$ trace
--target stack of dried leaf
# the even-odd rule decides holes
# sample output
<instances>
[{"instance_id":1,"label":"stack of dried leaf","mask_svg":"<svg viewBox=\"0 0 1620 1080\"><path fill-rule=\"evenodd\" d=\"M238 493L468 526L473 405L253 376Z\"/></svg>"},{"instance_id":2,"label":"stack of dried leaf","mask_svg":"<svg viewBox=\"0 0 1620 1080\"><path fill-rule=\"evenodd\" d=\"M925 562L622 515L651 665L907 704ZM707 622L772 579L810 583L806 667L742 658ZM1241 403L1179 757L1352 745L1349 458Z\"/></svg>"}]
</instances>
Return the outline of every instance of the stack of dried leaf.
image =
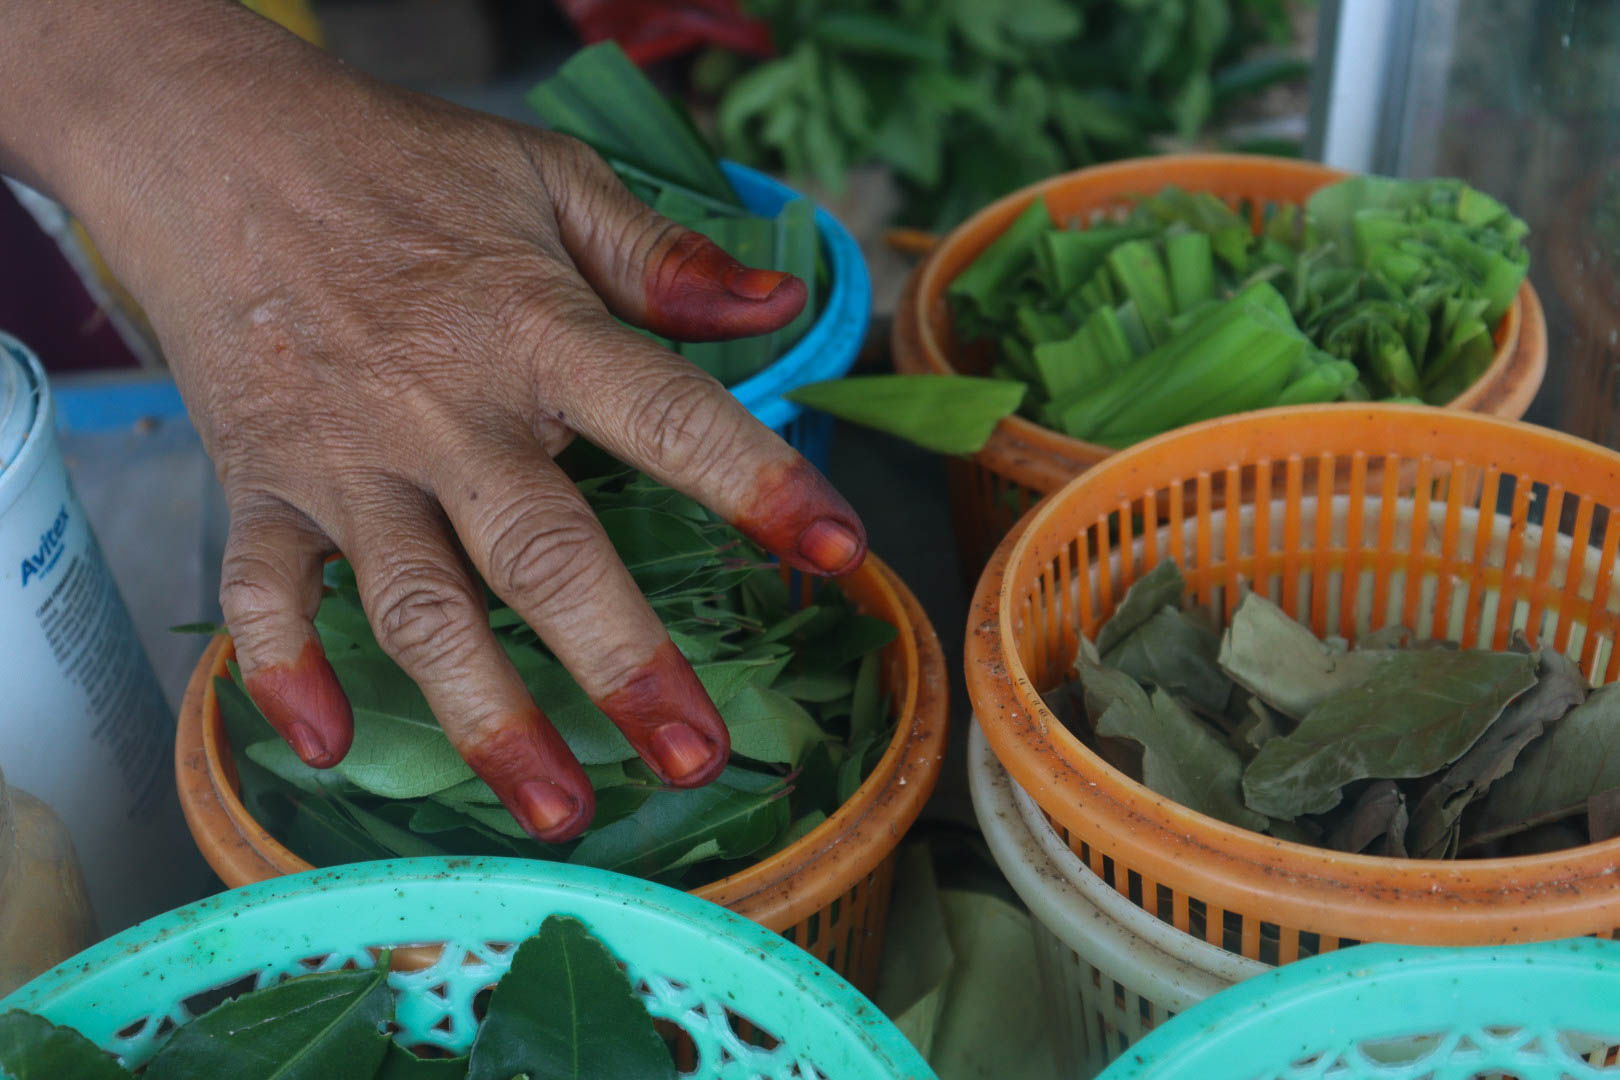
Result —
<instances>
[{"instance_id":1,"label":"stack of dried leaf","mask_svg":"<svg viewBox=\"0 0 1620 1080\"><path fill-rule=\"evenodd\" d=\"M1183 610L1184 581L1178 566L1166 561L1136 582L1094 643L1084 641L1071 681L1045 696L1054 713L1106 760L1161 795L1222 821L1297 842L1349 852L1423 858L1506 856L1561 849L1620 835L1620 683L1590 691L1577 665L1551 647L1533 651L1519 634L1506 651L1458 648L1455 643L1418 639L1398 625L1362 636L1353 646L1340 638L1321 640L1260 594L1246 594L1223 633L1201 609Z\"/></svg>"}]
</instances>

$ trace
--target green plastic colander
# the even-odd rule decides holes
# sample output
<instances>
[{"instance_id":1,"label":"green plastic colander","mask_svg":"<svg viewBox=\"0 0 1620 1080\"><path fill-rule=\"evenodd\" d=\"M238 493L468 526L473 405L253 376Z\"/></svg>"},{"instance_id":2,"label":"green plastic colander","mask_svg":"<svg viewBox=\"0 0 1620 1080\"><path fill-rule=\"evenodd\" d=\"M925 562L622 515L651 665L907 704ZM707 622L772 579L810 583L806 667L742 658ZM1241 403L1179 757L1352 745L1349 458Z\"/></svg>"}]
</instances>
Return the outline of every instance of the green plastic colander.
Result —
<instances>
[{"instance_id":1,"label":"green plastic colander","mask_svg":"<svg viewBox=\"0 0 1620 1080\"><path fill-rule=\"evenodd\" d=\"M444 946L412 953L433 962L417 970L392 972L401 1042L465 1052L477 1034L473 998L507 971L515 944L532 935L550 914L575 915L621 960L651 1013L684 1029L697 1053L693 1076L709 1080L934 1080L934 1075L902 1035L855 988L800 948L725 909L666 887L593 869L533 860L486 858L416 858L366 863L281 877L219 895L149 920L81 953L1 1000L0 1009L23 1008L75 1029L133 1066L147 1061L173 1028L220 999L223 987L237 993L307 972L372 966L374 947Z\"/></svg>"},{"instance_id":2,"label":"green plastic colander","mask_svg":"<svg viewBox=\"0 0 1620 1080\"><path fill-rule=\"evenodd\" d=\"M1358 946L1283 966L1218 993L1154 1030L1099 1076L1098 1080L1535 1080L1616 1080L1620 1065L1611 1064L1620 1045L1620 943L1596 938L1515 946L1462 948L1424 948L1384 945Z\"/></svg>"}]
</instances>

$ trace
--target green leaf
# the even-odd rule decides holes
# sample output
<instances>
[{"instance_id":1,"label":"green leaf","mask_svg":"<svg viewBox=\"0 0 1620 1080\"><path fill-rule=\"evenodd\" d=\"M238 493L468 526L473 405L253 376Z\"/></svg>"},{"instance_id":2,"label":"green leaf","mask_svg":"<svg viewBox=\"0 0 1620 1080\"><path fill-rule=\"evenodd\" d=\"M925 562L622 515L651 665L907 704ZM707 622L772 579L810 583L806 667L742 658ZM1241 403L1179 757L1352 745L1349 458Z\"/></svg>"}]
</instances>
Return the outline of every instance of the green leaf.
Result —
<instances>
[{"instance_id":1,"label":"green leaf","mask_svg":"<svg viewBox=\"0 0 1620 1080\"><path fill-rule=\"evenodd\" d=\"M719 845L722 858L742 858L762 849L787 827L787 806L779 780L773 788L758 792L741 790L731 784L742 779L740 770L730 766L720 780L698 789L654 791L633 814L582 839L568 861L651 879L669 870L693 849L713 839Z\"/></svg>"},{"instance_id":2,"label":"green leaf","mask_svg":"<svg viewBox=\"0 0 1620 1080\"><path fill-rule=\"evenodd\" d=\"M1293 733L1269 740L1244 772L1243 787L1247 805L1271 817L1287 818L1326 811L1339 804L1343 785L1362 778L1410 778L1426 776L1458 758L1472 746L1512 700L1535 684L1535 658L1477 650L1397 651L1377 670L1377 677L1335 693L1310 710Z\"/></svg>"},{"instance_id":3,"label":"green leaf","mask_svg":"<svg viewBox=\"0 0 1620 1080\"><path fill-rule=\"evenodd\" d=\"M322 1080L338 1076L361 1077L374 1075L390 1043L386 1026L393 1018L393 998L386 981L388 966L385 958L373 970L332 972L302 976L242 995L215 1008L178 1029L152 1059L144 1075L150 1080L193 1080L197 1077L230 1077L234 1080Z\"/></svg>"},{"instance_id":4,"label":"green leaf","mask_svg":"<svg viewBox=\"0 0 1620 1080\"><path fill-rule=\"evenodd\" d=\"M810 384L783 395L792 401L903 439L927 449L946 454L973 454L982 449L998 423L1018 409L1028 389L1020 382L955 375L881 375L861 376Z\"/></svg>"},{"instance_id":5,"label":"green leaf","mask_svg":"<svg viewBox=\"0 0 1620 1080\"><path fill-rule=\"evenodd\" d=\"M12 1010L0 1015L0 1069L14 1080L123 1080L130 1075L110 1056L74 1029L54 1025L44 1018L17 1010Z\"/></svg>"},{"instance_id":6,"label":"green leaf","mask_svg":"<svg viewBox=\"0 0 1620 1080\"><path fill-rule=\"evenodd\" d=\"M536 648L502 642L503 646L518 671L531 695L562 736L573 754L583 765L600 765L629 760L637 755L620 731L592 702L558 660Z\"/></svg>"},{"instance_id":7,"label":"green leaf","mask_svg":"<svg viewBox=\"0 0 1620 1080\"><path fill-rule=\"evenodd\" d=\"M234 749L239 750L257 742L281 738L235 678L215 677L216 701L219 705L222 725L228 742ZM233 676L239 673L232 663Z\"/></svg>"},{"instance_id":8,"label":"green leaf","mask_svg":"<svg viewBox=\"0 0 1620 1080\"><path fill-rule=\"evenodd\" d=\"M1096 642L1098 653L1105 655L1111 652L1125 639L1168 606L1179 607L1186 590L1185 580L1180 568L1173 559L1166 559L1153 567L1132 584L1111 617L1099 630Z\"/></svg>"},{"instance_id":9,"label":"green leaf","mask_svg":"<svg viewBox=\"0 0 1620 1080\"><path fill-rule=\"evenodd\" d=\"M334 769L318 769L305 764L284 740L278 736L248 745L243 751L246 757L280 778L307 793L316 795L350 793L357 790Z\"/></svg>"},{"instance_id":10,"label":"green leaf","mask_svg":"<svg viewBox=\"0 0 1620 1080\"><path fill-rule=\"evenodd\" d=\"M1522 751L1512 771L1495 782L1485 800L1477 829L1483 832L1494 832L1546 822L1584 811L1589 799L1620 785L1620 684L1610 684L1593 691L1584 702L1553 723L1547 733Z\"/></svg>"},{"instance_id":11,"label":"green leaf","mask_svg":"<svg viewBox=\"0 0 1620 1080\"><path fill-rule=\"evenodd\" d=\"M795 766L813 746L830 738L804 708L791 698L775 690L749 684L737 692L720 712L731 735L731 753L762 762Z\"/></svg>"},{"instance_id":12,"label":"green leaf","mask_svg":"<svg viewBox=\"0 0 1620 1080\"><path fill-rule=\"evenodd\" d=\"M1337 650L1321 642L1313 633L1259 593L1250 593L1241 600L1222 638L1219 666L1234 680L1281 713L1298 720L1332 695L1367 681L1397 654L1386 650Z\"/></svg>"},{"instance_id":13,"label":"green leaf","mask_svg":"<svg viewBox=\"0 0 1620 1080\"><path fill-rule=\"evenodd\" d=\"M877 737L885 725L884 705L882 693L882 659L880 653L872 652L863 657L857 673L852 697L849 724L849 741L852 745Z\"/></svg>"},{"instance_id":14,"label":"green leaf","mask_svg":"<svg viewBox=\"0 0 1620 1080\"><path fill-rule=\"evenodd\" d=\"M902 19L874 13L844 11L822 14L814 20L811 32L818 41L837 50L892 60L928 63L942 63L946 58L946 45L940 38Z\"/></svg>"},{"instance_id":15,"label":"green leaf","mask_svg":"<svg viewBox=\"0 0 1620 1080\"><path fill-rule=\"evenodd\" d=\"M1239 826L1258 830L1266 827L1266 818L1244 807L1239 784L1242 764L1238 756L1225 742L1163 690L1155 690L1151 697L1133 680L1121 674L1083 662L1081 670L1089 705L1095 699L1102 707L1095 714L1098 735L1133 740L1143 748L1143 781L1150 789L1196 811Z\"/></svg>"},{"instance_id":16,"label":"green leaf","mask_svg":"<svg viewBox=\"0 0 1620 1080\"><path fill-rule=\"evenodd\" d=\"M1409 820L1403 794L1392 780L1380 780L1368 786L1326 840L1327 847L1351 853L1363 852L1376 840L1384 838L1384 848L1379 854L1406 858L1407 852L1404 840Z\"/></svg>"},{"instance_id":17,"label":"green leaf","mask_svg":"<svg viewBox=\"0 0 1620 1080\"><path fill-rule=\"evenodd\" d=\"M520 1075L533 1080L594 1080L611 1077L627 1080L676 1080L677 1074L668 1050L614 956L576 918L548 915L537 936L521 944L509 971L495 987L469 1058L467 1080L513 1080Z\"/></svg>"},{"instance_id":18,"label":"green leaf","mask_svg":"<svg viewBox=\"0 0 1620 1080\"><path fill-rule=\"evenodd\" d=\"M703 568L715 558L715 545L693 523L676 515L639 506L598 510L597 517L620 559L643 592L670 587Z\"/></svg>"},{"instance_id":19,"label":"green leaf","mask_svg":"<svg viewBox=\"0 0 1620 1080\"><path fill-rule=\"evenodd\" d=\"M1216 662L1221 640L1213 627L1196 613L1186 613L1168 606L1134 631L1111 652L1103 656L1106 662L1145 684L1150 684L1188 702L1207 713L1220 714L1226 709L1232 685Z\"/></svg>"},{"instance_id":20,"label":"green leaf","mask_svg":"<svg viewBox=\"0 0 1620 1080\"><path fill-rule=\"evenodd\" d=\"M388 798L409 798L427 795L470 778L474 774L446 739L419 688L387 657L380 653L355 651L332 658L332 667L352 706L354 718L354 740L348 753L335 768L344 779L369 792Z\"/></svg>"},{"instance_id":21,"label":"green leaf","mask_svg":"<svg viewBox=\"0 0 1620 1080\"><path fill-rule=\"evenodd\" d=\"M1522 751L1587 697L1587 685L1577 666L1562 654L1548 648L1540 654L1537 685L1512 702L1473 747L1442 773L1420 799L1412 815L1409 846L1418 857L1437 857L1444 849L1448 836L1470 803L1486 794L1495 782L1509 775Z\"/></svg>"},{"instance_id":22,"label":"green leaf","mask_svg":"<svg viewBox=\"0 0 1620 1080\"><path fill-rule=\"evenodd\" d=\"M880 618L858 614L850 614L846 621L832 634L827 635L800 650L796 669L805 672L820 672L838 671L870 654L886 647L896 639L898 632L893 625Z\"/></svg>"},{"instance_id":23,"label":"green leaf","mask_svg":"<svg viewBox=\"0 0 1620 1080\"><path fill-rule=\"evenodd\" d=\"M608 159L622 161L723 202L738 205L737 197L722 173L713 154L686 120L660 93L614 42L605 42L580 49L554 75L531 90L526 101L548 127L586 142Z\"/></svg>"},{"instance_id":24,"label":"green leaf","mask_svg":"<svg viewBox=\"0 0 1620 1080\"><path fill-rule=\"evenodd\" d=\"M469 1059L466 1055L452 1058L420 1058L400 1044L391 1042L375 1080L463 1080L467 1075Z\"/></svg>"},{"instance_id":25,"label":"green leaf","mask_svg":"<svg viewBox=\"0 0 1620 1080\"><path fill-rule=\"evenodd\" d=\"M1039 238L1056 227L1044 198L1037 198L965 269L952 280L947 289L949 295L973 301L981 310L988 311L1000 306L999 297L1009 282L1031 262Z\"/></svg>"}]
</instances>

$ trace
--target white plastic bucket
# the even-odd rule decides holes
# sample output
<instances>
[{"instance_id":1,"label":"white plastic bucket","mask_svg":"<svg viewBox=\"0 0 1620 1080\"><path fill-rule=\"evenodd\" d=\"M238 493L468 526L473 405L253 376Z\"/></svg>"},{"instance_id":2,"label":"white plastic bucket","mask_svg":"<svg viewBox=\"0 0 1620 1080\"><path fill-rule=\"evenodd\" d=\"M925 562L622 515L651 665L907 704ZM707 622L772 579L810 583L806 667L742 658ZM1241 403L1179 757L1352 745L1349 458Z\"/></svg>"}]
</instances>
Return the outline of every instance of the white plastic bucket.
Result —
<instances>
[{"instance_id":1,"label":"white plastic bucket","mask_svg":"<svg viewBox=\"0 0 1620 1080\"><path fill-rule=\"evenodd\" d=\"M40 361L16 339L0 332L0 765L11 779L48 804L66 823L85 871L89 894L102 929L110 933L198 897L208 880L180 813L170 765L174 720L72 486L57 441L48 384Z\"/></svg>"},{"instance_id":2,"label":"white plastic bucket","mask_svg":"<svg viewBox=\"0 0 1620 1080\"><path fill-rule=\"evenodd\" d=\"M1181 932L1131 902L1090 871L1062 841L1034 801L1010 777L995 756L975 719L970 725L968 775L976 817L997 863L1032 914L1049 1029L1059 1074L1069 1080L1092 1078L1152 1028L1221 990L1271 968Z\"/></svg>"}]
</instances>

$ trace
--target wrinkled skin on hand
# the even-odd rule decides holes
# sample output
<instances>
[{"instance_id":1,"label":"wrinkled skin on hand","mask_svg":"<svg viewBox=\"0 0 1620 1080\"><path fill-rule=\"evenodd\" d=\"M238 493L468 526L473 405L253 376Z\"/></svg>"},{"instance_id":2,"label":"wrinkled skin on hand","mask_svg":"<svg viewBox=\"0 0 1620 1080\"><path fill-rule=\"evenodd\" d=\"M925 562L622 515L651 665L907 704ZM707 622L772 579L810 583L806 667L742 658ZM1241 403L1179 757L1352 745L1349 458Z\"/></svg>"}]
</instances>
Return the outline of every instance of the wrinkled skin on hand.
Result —
<instances>
[{"instance_id":1,"label":"wrinkled skin on hand","mask_svg":"<svg viewBox=\"0 0 1620 1080\"><path fill-rule=\"evenodd\" d=\"M593 815L592 787L489 631L477 574L529 622L658 775L673 786L698 786L719 776L730 746L720 717L553 457L577 434L706 504L786 562L824 574L851 571L864 558L865 535L857 516L820 475L701 371L614 321L614 314L666 337L698 341L764 332L787 324L805 304L804 283L780 273L742 267L708 241L661 218L630 196L603 162L577 142L377 84L282 35L255 27L240 86L221 73L219 98L191 124L183 151L154 162L132 157L122 181L140 200L91 222L92 233L152 319L226 493L232 517L220 596L249 692L304 761L325 768L340 762L353 739L351 712L311 624L320 601L322 560L340 550L351 560L378 642L419 685L455 747L537 839L556 842L579 834Z\"/></svg>"}]
</instances>

